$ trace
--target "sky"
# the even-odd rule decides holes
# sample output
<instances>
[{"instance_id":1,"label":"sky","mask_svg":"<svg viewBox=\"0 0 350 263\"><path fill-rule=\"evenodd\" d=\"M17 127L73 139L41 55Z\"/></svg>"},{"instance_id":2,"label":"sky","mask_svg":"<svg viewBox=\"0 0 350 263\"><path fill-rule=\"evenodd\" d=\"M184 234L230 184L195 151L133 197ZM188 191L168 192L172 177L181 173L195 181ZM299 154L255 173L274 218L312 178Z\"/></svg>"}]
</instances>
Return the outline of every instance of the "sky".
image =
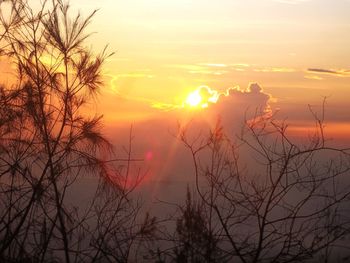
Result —
<instances>
[{"instance_id":1,"label":"sky","mask_svg":"<svg viewBox=\"0 0 350 263\"><path fill-rule=\"evenodd\" d=\"M308 137L315 125L309 106L320 115L322 102L326 96L325 114L326 136L332 140L349 144L350 122L349 100L350 96L350 1L346 0L200 0L104 0L100 1L84 0L71 1L72 6L87 15L94 9L98 11L89 29L94 32L89 41L92 49L98 51L108 44L108 50L116 52L104 66L105 85L95 110L104 115L107 133L118 146L127 140L128 129L133 125L136 152L146 159L154 177L170 178L172 173L184 174L179 165L188 162L183 147L175 139L177 123L195 122L195 130L213 126L218 116L229 132L233 133L238 131L247 115L247 110L266 109L278 119L287 121L292 135ZM201 95L203 100L198 106L192 108L187 98L194 92Z\"/></svg>"},{"instance_id":2,"label":"sky","mask_svg":"<svg viewBox=\"0 0 350 263\"><path fill-rule=\"evenodd\" d=\"M95 9L99 10L90 27L91 32L95 32L90 39L92 50L101 50L107 43L110 51L116 52L105 65L106 91L109 95L101 98L101 109L107 121L136 121L149 119L159 114L159 110L170 110L183 104L189 93L204 85L223 94L228 88L239 87L243 90L247 89L250 83L258 83L271 98L270 104L293 120L302 121L307 109L307 104L322 104L323 97L327 97L329 122L350 122L349 114L346 110L350 93L349 81L350 41L350 1L344 0L331 1L327 0L221 0L217 2L206 0L139 0L121 1L117 0L89 1L71 1L72 7L86 14Z\"/></svg>"},{"instance_id":3,"label":"sky","mask_svg":"<svg viewBox=\"0 0 350 263\"><path fill-rule=\"evenodd\" d=\"M105 132L115 145L122 145L128 141L129 128L132 124L135 141L135 152L146 160L151 176L168 178L175 173L182 174L189 165L188 156L183 154L185 148L176 141L177 125L190 123L198 130L213 127L219 117L230 134L238 131L245 119L259 109L291 124L289 128L294 135L307 137L314 124L309 105L318 113L326 96L326 132L329 137L342 143L350 143L350 111L349 107L350 93L350 0L184 0L70 0L74 13L78 10L86 16L94 10L99 9L88 29L92 34L86 44L96 53L107 45L110 52L116 53L105 62L103 73L105 84L92 111L104 115ZM178 163L187 164L182 167Z\"/></svg>"}]
</instances>

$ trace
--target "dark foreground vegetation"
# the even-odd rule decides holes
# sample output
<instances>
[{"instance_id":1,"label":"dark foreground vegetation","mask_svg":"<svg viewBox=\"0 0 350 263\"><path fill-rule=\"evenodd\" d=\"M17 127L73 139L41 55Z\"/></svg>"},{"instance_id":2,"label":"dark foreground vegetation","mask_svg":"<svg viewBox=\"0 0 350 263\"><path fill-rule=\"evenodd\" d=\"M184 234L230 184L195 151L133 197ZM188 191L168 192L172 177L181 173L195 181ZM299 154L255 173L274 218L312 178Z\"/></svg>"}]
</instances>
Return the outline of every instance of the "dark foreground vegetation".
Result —
<instances>
[{"instance_id":1,"label":"dark foreground vegetation","mask_svg":"<svg viewBox=\"0 0 350 263\"><path fill-rule=\"evenodd\" d=\"M194 165L195 189L187 191L186 203L177 205L177 212L172 218L156 218L142 211L142 202L132 194L142 178L140 171L132 184L129 178L137 160L132 159L131 141L125 149L125 158L116 158L113 147L101 133L101 116L88 117L85 111L103 85L101 71L104 60L111 55L105 50L100 54L95 54L86 48L85 43L90 34L85 32L94 14L86 18L70 14L69 6L59 0L43 1L40 7L33 8L30 1L11 0L1 1L0 26L0 58L15 67L14 82L0 87L0 262L244 262L320 262L347 261L349 236L350 150L328 146L324 133L323 116L315 114L315 133L300 145L288 137L286 125L262 114L247 121L240 135L233 142L219 124L207 136L191 139L186 128L180 131L179 139L188 149ZM67 197L67 192L87 173L98 178L95 194L83 206L75 206ZM252 157L249 166L241 163L239 153Z\"/></svg>"}]
</instances>

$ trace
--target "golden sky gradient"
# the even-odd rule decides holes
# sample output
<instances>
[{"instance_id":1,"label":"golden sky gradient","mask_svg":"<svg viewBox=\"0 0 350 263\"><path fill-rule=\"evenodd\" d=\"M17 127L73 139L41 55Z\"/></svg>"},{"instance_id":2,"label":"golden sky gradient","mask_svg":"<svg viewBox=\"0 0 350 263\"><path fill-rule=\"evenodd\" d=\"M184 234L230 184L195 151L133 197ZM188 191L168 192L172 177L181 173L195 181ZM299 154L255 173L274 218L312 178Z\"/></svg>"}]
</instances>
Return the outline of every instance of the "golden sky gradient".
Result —
<instances>
[{"instance_id":1,"label":"golden sky gradient","mask_svg":"<svg viewBox=\"0 0 350 263\"><path fill-rule=\"evenodd\" d=\"M204 0L103 0L99 1L87 0L72 0L71 4L74 11L78 10L85 15L99 9L88 30L94 32L88 43L93 51L102 50L107 43L110 51L116 51L115 55L108 60L104 67L105 87L98 100L97 110L104 115L107 123L129 123L169 117L164 112L173 111L172 117L185 114L193 109L180 109L186 102L188 95L204 85L218 94L224 94L229 88L238 87L244 93L251 83L258 83L263 92L270 95L269 104L273 110L279 110L282 116L301 123L306 123L309 119L308 104L318 105L322 103L323 97L327 96L327 121L335 127L349 127L350 115L348 108L350 96L350 50L350 0L222 0L218 1ZM204 107L201 111L209 110ZM258 106L246 104L250 107Z\"/></svg>"},{"instance_id":2,"label":"golden sky gradient","mask_svg":"<svg viewBox=\"0 0 350 263\"><path fill-rule=\"evenodd\" d=\"M311 139L315 131L315 120L310 112L310 108L319 115L322 111L323 98L327 97L325 113L325 135L330 144L349 145L350 141L350 0L180 0L99 0L71 0L72 13L79 11L86 16L96 9L97 13L88 28L88 32L93 32L86 44L96 54L108 44L108 50L116 53L106 61L103 70L105 84L97 99L97 104L90 103L88 111L93 114L103 114L105 126L103 132L116 147L117 154L123 156L123 148L129 141L130 124L133 124L133 156L144 160L147 173L146 182L152 182L150 194L167 195L174 180L190 180L193 166L188 151L176 137L180 124L192 132L192 139L208 135L209 128L215 126L219 118L232 139L236 139L245 121L254 115L258 108L269 114L275 114L275 119L289 123L287 134L295 141ZM11 82L10 65L3 59L0 63L1 80L4 84ZM39 3L35 0L31 0L34 5Z\"/></svg>"},{"instance_id":3,"label":"golden sky gradient","mask_svg":"<svg viewBox=\"0 0 350 263\"><path fill-rule=\"evenodd\" d=\"M349 113L340 110L348 105L350 94L349 80L350 42L350 1L344 0L331 1L323 0L247 0L243 1L223 0L214 2L209 0L139 0L121 1L117 0L89 1L74 0L71 5L86 14L93 9L100 9L89 29L95 33L90 40L94 50L102 49L108 42L110 50L117 53L105 64L106 88L106 96L99 98L107 120L132 118L141 119L154 113L152 106L166 108L183 103L190 92L203 85L223 93L227 88L239 86L244 90L250 82L257 82L273 98L270 102L272 106L293 115L293 108L304 105L303 111L307 111L307 104L321 104L323 95L329 97L328 101L330 121L348 122L350 118ZM333 108L337 108L337 116L333 116Z\"/></svg>"}]
</instances>

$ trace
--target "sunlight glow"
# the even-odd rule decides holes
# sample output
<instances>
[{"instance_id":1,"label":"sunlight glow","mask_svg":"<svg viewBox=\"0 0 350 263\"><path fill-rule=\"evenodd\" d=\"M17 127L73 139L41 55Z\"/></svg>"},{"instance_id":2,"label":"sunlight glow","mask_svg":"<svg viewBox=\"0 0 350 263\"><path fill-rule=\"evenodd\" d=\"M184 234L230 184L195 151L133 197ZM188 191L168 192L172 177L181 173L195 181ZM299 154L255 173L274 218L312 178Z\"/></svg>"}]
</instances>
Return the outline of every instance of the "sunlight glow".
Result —
<instances>
[{"instance_id":1,"label":"sunlight glow","mask_svg":"<svg viewBox=\"0 0 350 263\"><path fill-rule=\"evenodd\" d=\"M198 90L195 91L190 93L187 98L186 100L186 104L190 106L191 107L196 107L200 105L202 101L202 98Z\"/></svg>"},{"instance_id":2,"label":"sunlight glow","mask_svg":"<svg viewBox=\"0 0 350 263\"><path fill-rule=\"evenodd\" d=\"M209 87L205 86L200 86L195 90L190 93L187 97L185 101L185 106L198 109L199 108L207 108L212 104L216 103L219 99L220 93L218 91L214 90ZM221 95L225 95L223 94L221 94Z\"/></svg>"}]
</instances>

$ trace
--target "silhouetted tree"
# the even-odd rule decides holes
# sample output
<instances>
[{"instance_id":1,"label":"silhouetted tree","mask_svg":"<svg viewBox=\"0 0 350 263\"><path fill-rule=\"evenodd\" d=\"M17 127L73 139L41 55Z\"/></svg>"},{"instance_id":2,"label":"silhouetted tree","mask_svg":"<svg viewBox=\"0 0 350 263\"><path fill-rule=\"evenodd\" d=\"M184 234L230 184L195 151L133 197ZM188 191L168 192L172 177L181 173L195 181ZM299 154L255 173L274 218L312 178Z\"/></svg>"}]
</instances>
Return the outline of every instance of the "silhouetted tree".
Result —
<instances>
[{"instance_id":1,"label":"silhouetted tree","mask_svg":"<svg viewBox=\"0 0 350 263\"><path fill-rule=\"evenodd\" d=\"M84 45L89 35L86 30L95 12L85 19L79 14L71 17L69 5L59 0L43 1L36 10L25 0L0 1L0 56L15 67L15 81L9 85L0 87L0 262L127 262L140 260L144 243L153 239L157 221L147 214L142 216L141 201L131 195L143 176L137 169L134 184L130 179L133 161L132 156L131 135L125 158L114 158L113 148L101 131L101 116L88 117L86 110L103 85L101 67L108 55L105 50L97 56ZM248 120L241 135L236 141L231 141L219 124L207 137L191 142L184 131L179 135L191 153L195 169L196 190L201 201L194 201L189 193L176 224L175 238L157 236L160 240L174 242L170 253L177 262L297 262L321 259L325 261L332 259L331 252L349 232L348 218L350 154L349 148L329 147L324 136L323 118L314 114L317 130L307 143L296 143L288 136L286 124L277 122L271 117ZM87 174L98 175L100 179L96 192L85 206L78 208L67 200L67 193L78 178ZM239 154L250 156L249 168L242 165ZM158 250L156 256L162 261L169 253ZM124 163L117 168L112 163L117 161Z\"/></svg>"},{"instance_id":2,"label":"silhouetted tree","mask_svg":"<svg viewBox=\"0 0 350 263\"><path fill-rule=\"evenodd\" d=\"M0 54L4 60L15 66L15 81L9 86L0 87L0 262L36 262L57 261L62 259L66 262L111 261L127 262L131 255L130 248L138 244L139 239L147 236L152 229L153 219L147 215L145 220L139 218L140 204L129 197L140 178L134 184L130 183L131 143L125 159L112 159L113 155L112 146L101 132L101 116L90 117L85 113L91 101L103 85L101 67L108 56L105 49L101 54L95 55L85 47L85 41L89 36L86 30L94 15L95 11L85 19L79 14L71 17L69 5L60 0L42 1L37 9L31 7L30 2L18 0L0 1ZM87 174L97 175L104 179L85 209L80 209L66 200L66 194L78 178ZM124 161L126 169L114 169L111 161ZM105 191L112 184L113 190Z\"/></svg>"},{"instance_id":3,"label":"silhouetted tree","mask_svg":"<svg viewBox=\"0 0 350 263\"><path fill-rule=\"evenodd\" d=\"M220 252L218 248L218 243L217 236L214 235L208 225L207 218L204 207L202 202L196 202L191 195L190 191L187 187L186 203L184 207L181 207L181 214L176 223L176 233L174 253L176 262L223 262L220 258Z\"/></svg>"},{"instance_id":4,"label":"silhouetted tree","mask_svg":"<svg viewBox=\"0 0 350 263\"><path fill-rule=\"evenodd\" d=\"M247 121L241 135L234 141L228 137L219 123L207 138L203 137L190 140L187 135L188 130L183 130L180 137L191 153L195 169L197 192L206 206L206 211L213 212L212 220L221 226L220 247L233 262L314 262L335 260L337 256L345 256L329 253L336 248L345 248L343 239L349 235L349 213L348 209L350 192L349 188L350 148L339 148L328 146L324 136L323 113L320 117L312 111L316 121L315 133L305 142L296 143L288 136L286 124L279 123L270 116L257 117ZM240 159L240 154L245 156L246 166Z\"/></svg>"}]
</instances>

